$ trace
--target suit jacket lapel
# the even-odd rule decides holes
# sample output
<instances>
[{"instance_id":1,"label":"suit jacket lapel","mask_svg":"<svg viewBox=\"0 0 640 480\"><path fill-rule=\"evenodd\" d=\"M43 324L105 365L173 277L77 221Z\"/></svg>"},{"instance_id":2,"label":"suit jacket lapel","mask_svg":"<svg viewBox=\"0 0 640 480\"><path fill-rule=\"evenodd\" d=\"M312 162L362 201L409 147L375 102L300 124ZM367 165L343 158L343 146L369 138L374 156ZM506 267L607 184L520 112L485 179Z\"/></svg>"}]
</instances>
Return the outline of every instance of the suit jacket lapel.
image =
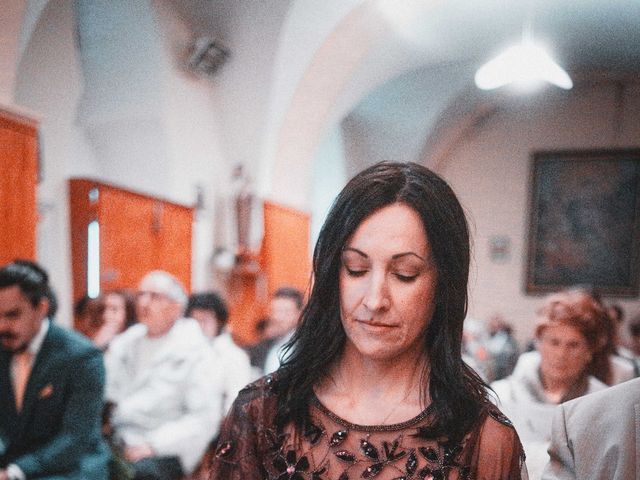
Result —
<instances>
[{"instance_id":1,"label":"suit jacket lapel","mask_svg":"<svg viewBox=\"0 0 640 480\"><path fill-rule=\"evenodd\" d=\"M25 392L21 411L19 417L19 424L21 429L28 425L28 421L33 412L33 406L37 399L40 390L45 384L48 374L52 366L52 361L55 357L56 353L53 343L57 333L54 329L58 328L51 323L45 338L32 366L30 375Z\"/></svg>"},{"instance_id":2,"label":"suit jacket lapel","mask_svg":"<svg viewBox=\"0 0 640 480\"><path fill-rule=\"evenodd\" d=\"M0 410L4 418L0 423L0 430L4 430L0 434L8 438L4 439L14 438L18 427L17 422L18 421L15 403L15 398L11 376L11 355L5 351L0 351Z\"/></svg>"},{"instance_id":3,"label":"suit jacket lapel","mask_svg":"<svg viewBox=\"0 0 640 480\"><path fill-rule=\"evenodd\" d=\"M634 409L635 419L635 453L636 457L635 459L636 469L640 469L640 402L638 402L633 405ZM627 448L631 448L630 444L629 446L624 447ZM636 471L636 476L640 472Z\"/></svg>"}]
</instances>

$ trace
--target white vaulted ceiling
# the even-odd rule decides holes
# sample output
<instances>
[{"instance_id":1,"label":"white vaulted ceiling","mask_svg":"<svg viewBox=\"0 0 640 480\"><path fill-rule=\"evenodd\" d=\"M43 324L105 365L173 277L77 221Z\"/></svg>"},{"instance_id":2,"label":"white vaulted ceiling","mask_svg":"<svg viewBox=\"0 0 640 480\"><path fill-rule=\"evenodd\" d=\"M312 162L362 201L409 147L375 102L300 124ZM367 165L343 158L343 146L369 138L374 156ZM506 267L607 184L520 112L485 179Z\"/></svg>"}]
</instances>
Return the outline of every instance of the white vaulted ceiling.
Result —
<instances>
[{"instance_id":1,"label":"white vaulted ceiling","mask_svg":"<svg viewBox=\"0 0 640 480\"><path fill-rule=\"evenodd\" d=\"M473 85L473 74L481 64L520 38L524 23L531 22L535 38L548 45L577 83L602 78L624 81L637 78L640 67L640 3L636 0L575 0L567 3L554 0L509 1L501 0L407 0L399 1L383 0L155 0L174 10L197 36L206 35L224 42L232 52L231 59L216 81L223 99L220 104L225 120L222 127L229 151L253 164L265 193L290 205L306 208L309 198L305 188L282 190L283 183L306 186L310 183L313 159L328 131L341 127L347 144L356 133L359 155L348 159L348 171L383 158L422 161L427 153L436 165L462 133L510 99L509 95L478 92ZM21 33L12 50L18 58L24 50L47 0L12 1L25 10Z\"/></svg>"}]
</instances>

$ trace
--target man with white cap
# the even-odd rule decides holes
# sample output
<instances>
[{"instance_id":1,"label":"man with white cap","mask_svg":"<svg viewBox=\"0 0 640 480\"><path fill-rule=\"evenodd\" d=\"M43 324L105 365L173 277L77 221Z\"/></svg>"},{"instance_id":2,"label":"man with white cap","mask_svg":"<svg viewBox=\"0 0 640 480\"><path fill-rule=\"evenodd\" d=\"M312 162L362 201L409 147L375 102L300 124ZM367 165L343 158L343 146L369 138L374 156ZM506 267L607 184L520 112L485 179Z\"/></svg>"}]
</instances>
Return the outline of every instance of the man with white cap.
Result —
<instances>
[{"instance_id":1,"label":"man with white cap","mask_svg":"<svg viewBox=\"0 0 640 480\"><path fill-rule=\"evenodd\" d=\"M217 433L221 409L219 396L215 395L219 374L209 346L197 322L182 316L187 300L186 292L178 280L166 271L152 271L141 280L137 296L136 307L139 323L114 339L106 356L107 378L107 400L114 403L111 419L116 443L125 459L133 463L136 473L135 479L143 480L150 479L166 480L177 479L192 472L198 464L209 442Z\"/></svg>"}]
</instances>

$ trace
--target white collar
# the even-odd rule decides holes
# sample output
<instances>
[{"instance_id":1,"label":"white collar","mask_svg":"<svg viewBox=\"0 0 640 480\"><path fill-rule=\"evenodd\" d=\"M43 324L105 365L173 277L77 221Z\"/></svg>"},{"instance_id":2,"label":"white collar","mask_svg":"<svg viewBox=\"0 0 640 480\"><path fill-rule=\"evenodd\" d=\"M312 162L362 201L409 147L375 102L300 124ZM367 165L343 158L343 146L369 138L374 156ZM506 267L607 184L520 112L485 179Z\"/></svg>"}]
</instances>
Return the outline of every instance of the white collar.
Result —
<instances>
[{"instance_id":1,"label":"white collar","mask_svg":"<svg viewBox=\"0 0 640 480\"><path fill-rule=\"evenodd\" d=\"M50 323L49 319L45 318L42 322L39 332L33 337L27 348L30 354L35 358L39 352L41 348L47 333L49 329Z\"/></svg>"}]
</instances>

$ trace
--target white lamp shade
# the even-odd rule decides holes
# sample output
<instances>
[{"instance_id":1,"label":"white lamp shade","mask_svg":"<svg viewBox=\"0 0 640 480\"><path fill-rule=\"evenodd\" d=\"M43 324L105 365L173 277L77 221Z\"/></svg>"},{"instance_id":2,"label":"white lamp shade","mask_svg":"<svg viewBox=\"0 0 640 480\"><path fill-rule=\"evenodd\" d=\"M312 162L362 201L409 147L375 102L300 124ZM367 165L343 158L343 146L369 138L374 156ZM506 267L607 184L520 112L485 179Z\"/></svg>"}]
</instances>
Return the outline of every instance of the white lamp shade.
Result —
<instances>
[{"instance_id":1,"label":"white lamp shade","mask_svg":"<svg viewBox=\"0 0 640 480\"><path fill-rule=\"evenodd\" d=\"M529 84L541 81L545 81L564 89L571 89L573 84L569 76L550 56L546 51L532 43L528 42L511 47L497 57L483 65L476 73L475 82L478 88L485 90L495 89L508 84Z\"/></svg>"}]
</instances>

